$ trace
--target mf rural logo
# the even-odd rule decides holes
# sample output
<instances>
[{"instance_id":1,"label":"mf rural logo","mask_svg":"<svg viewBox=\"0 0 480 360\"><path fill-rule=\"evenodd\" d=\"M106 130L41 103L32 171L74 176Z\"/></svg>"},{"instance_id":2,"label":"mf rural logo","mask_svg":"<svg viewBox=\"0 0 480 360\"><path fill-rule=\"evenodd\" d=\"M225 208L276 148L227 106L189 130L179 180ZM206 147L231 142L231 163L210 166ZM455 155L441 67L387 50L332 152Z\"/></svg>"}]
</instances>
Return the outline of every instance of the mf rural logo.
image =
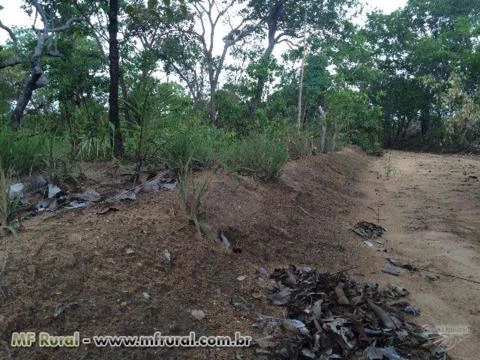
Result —
<instances>
[{"instance_id":1,"label":"mf rural logo","mask_svg":"<svg viewBox=\"0 0 480 360\"><path fill-rule=\"evenodd\" d=\"M440 325L435 327L428 326L424 326L425 332L433 335L435 344L442 347L447 351L451 350L472 336L472 331L470 327L465 325Z\"/></svg>"}]
</instances>

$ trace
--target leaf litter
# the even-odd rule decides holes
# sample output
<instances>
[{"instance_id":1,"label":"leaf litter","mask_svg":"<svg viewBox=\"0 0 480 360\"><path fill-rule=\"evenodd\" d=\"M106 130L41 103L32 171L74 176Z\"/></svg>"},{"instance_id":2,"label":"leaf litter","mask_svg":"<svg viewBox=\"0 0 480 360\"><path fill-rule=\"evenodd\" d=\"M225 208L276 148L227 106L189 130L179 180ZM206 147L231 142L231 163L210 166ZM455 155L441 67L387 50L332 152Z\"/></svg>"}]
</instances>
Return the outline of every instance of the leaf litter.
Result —
<instances>
[{"instance_id":1,"label":"leaf litter","mask_svg":"<svg viewBox=\"0 0 480 360\"><path fill-rule=\"evenodd\" d=\"M263 332L256 342L258 355L279 359L313 359L328 360L333 359L400 360L404 359L443 360L449 359L445 349L438 345L442 340L439 334L429 333L411 320L421 312L403 299L410 294L407 289L392 284L383 289L377 284L359 282L343 274L322 273L309 268L298 268L292 265L287 268L277 269L269 276L269 280L275 286L268 286L263 276L269 273L264 269L260 272L259 285L271 292L267 299L271 305L285 307L285 318L281 319L262 315L253 326Z\"/></svg>"},{"instance_id":2,"label":"leaf litter","mask_svg":"<svg viewBox=\"0 0 480 360\"><path fill-rule=\"evenodd\" d=\"M89 207L96 203L103 202L112 205L118 203L136 201L140 191L149 192L157 192L162 189L166 191L171 191L175 189L177 185L177 181L169 176L168 171L163 171L152 179L132 188L120 191L113 196L107 197L90 188L85 191L71 191L54 183L49 183L43 176L39 175L31 179L29 183L16 183L9 186L8 193L9 201L14 205L19 217L24 219L36 216L46 211L51 212L59 210L62 208L73 209L81 209ZM104 215L111 211L119 211L112 206L105 209L99 212L98 215Z\"/></svg>"}]
</instances>

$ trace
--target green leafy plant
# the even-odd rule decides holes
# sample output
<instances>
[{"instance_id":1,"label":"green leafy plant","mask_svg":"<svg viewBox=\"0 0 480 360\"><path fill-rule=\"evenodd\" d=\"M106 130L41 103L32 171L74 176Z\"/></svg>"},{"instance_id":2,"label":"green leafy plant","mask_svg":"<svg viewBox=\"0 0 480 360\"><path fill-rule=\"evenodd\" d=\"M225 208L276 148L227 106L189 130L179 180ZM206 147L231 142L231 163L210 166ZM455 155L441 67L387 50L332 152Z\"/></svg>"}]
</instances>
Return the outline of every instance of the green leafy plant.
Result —
<instances>
[{"instance_id":1,"label":"green leafy plant","mask_svg":"<svg viewBox=\"0 0 480 360\"><path fill-rule=\"evenodd\" d=\"M294 160L306 157L312 154L314 134L311 132L295 129L290 129L283 139L286 145L290 159Z\"/></svg>"},{"instance_id":2,"label":"green leafy plant","mask_svg":"<svg viewBox=\"0 0 480 360\"><path fill-rule=\"evenodd\" d=\"M43 162L42 171L49 180L54 183L61 183L67 181L78 183L82 175L81 167L76 159L67 151L64 149L68 149L68 141L67 137L57 136L50 134L47 141L48 143L48 149Z\"/></svg>"},{"instance_id":3,"label":"green leafy plant","mask_svg":"<svg viewBox=\"0 0 480 360\"><path fill-rule=\"evenodd\" d=\"M42 164L42 157L45 155L47 139L47 135L43 131L39 131L26 129L13 130L9 125L5 124L0 130L0 159L5 169L12 169L19 173L26 173L39 166Z\"/></svg>"},{"instance_id":4,"label":"green leafy plant","mask_svg":"<svg viewBox=\"0 0 480 360\"><path fill-rule=\"evenodd\" d=\"M287 149L281 142L270 140L264 135L248 137L232 145L226 149L223 158L225 165L231 170L251 175L263 181L271 181L279 177L281 169L289 157Z\"/></svg>"},{"instance_id":5,"label":"green leafy plant","mask_svg":"<svg viewBox=\"0 0 480 360\"><path fill-rule=\"evenodd\" d=\"M109 123L108 129L103 129L99 127L95 130L80 135L78 139L78 150L77 157L81 160L87 161L105 159L110 159L113 157L113 153L112 140L111 133L113 133L113 125Z\"/></svg>"},{"instance_id":6,"label":"green leafy plant","mask_svg":"<svg viewBox=\"0 0 480 360\"><path fill-rule=\"evenodd\" d=\"M384 175L386 179L390 179L390 178L393 174L394 176L395 170L393 166L391 156L391 152L388 152L385 157L385 161L383 169Z\"/></svg>"}]
</instances>

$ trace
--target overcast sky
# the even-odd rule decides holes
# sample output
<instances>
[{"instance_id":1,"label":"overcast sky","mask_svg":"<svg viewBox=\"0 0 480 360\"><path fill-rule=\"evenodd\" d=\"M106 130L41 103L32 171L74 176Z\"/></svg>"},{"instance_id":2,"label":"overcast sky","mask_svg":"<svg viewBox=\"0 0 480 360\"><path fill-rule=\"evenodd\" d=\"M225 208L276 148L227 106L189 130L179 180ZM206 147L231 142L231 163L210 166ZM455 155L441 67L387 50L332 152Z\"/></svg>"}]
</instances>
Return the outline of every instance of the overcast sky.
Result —
<instances>
[{"instance_id":1,"label":"overcast sky","mask_svg":"<svg viewBox=\"0 0 480 360\"><path fill-rule=\"evenodd\" d=\"M32 24L32 20L28 18L28 17L21 8L22 0L0 0L0 4L5 8L0 11L0 19L5 25L9 26L30 27ZM389 13L405 5L408 0L362 0L368 4L370 8L377 8L385 13ZM8 37L7 33L4 30L0 29L0 44L4 43Z\"/></svg>"}]
</instances>

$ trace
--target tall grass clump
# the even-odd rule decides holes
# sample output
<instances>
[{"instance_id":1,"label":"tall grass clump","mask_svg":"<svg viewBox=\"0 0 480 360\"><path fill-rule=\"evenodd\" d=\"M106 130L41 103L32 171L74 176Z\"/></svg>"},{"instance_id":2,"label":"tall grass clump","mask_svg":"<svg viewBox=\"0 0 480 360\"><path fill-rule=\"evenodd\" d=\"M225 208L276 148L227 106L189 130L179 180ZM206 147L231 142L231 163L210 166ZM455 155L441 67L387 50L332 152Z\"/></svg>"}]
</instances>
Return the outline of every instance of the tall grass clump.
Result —
<instances>
[{"instance_id":1,"label":"tall grass clump","mask_svg":"<svg viewBox=\"0 0 480 360\"><path fill-rule=\"evenodd\" d=\"M174 169L182 169L188 162L193 169L210 168L219 160L219 152L224 141L224 135L221 130L204 125L192 123L194 124L184 124L178 128L174 128L166 129L165 143L162 149L162 156Z\"/></svg>"},{"instance_id":2,"label":"tall grass clump","mask_svg":"<svg viewBox=\"0 0 480 360\"><path fill-rule=\"evenodd\" d=\"M190 160L188 160L182 168L178 170L179 188L179 194L187 217L190 222L194 224L196 230L199 235L203 235L203 230L205 226L202 221L203 211L203 198L207 190L210 178L205 174L202 179L196 180L193 169L192 169Z\"/></svg>"},{"instance_id":3,"label":"tall grass clump","mask_svg":"<svg viewBox=\"0 0 480 360\"><path fill-rule=\"evenodd\" d=\"M47 135L43 132L26 129L13 130L8 124L2 124L0 130L0 160L5 169L13 169L19 173L27 173L34 168L41 166L47 149Z\"/></svg>"},{"instance_id":4,"label":"tall grass clump","mask_svg":"<svg viewBox=\"0 0 480 360\"><path fill-rule=\"evenodd\" d=\"M312 155L313 144L315 137L314 133L306 130L299 130L297 127L293 128L291 127L280 136L281 140L284 142L291 160L295 160L303 158Z\"/></svg>"},{"instance_id":5,"label":"tall grass clump","mask_svg":"<svg viewBox=\"0 0 480 360\"><path fill-rule=\"evenodd\" d=\"M15 215L16 211L20 204L20 198L18 197L14 199L10 199L10 187L12 183L10 172L5 170L4 170L0 161L0 231L4 233L9 233L7 232L15 233Z\"/></svg>"},{"instance_id":6,"label":"tall grass clump","mask_svg":"<svg viewBox=\"0 0 480 360\"><path fill-rule=\"evenodd\" d=\"M279 177L282 168L289 158L288 150L285 145L278 141L270 140L266 135L252 135L232 144L232 145L225 149L223 156L223 162L230 170L245 174L251 175L263 181L271 181Z\"/></svg>"}]
</instances>

